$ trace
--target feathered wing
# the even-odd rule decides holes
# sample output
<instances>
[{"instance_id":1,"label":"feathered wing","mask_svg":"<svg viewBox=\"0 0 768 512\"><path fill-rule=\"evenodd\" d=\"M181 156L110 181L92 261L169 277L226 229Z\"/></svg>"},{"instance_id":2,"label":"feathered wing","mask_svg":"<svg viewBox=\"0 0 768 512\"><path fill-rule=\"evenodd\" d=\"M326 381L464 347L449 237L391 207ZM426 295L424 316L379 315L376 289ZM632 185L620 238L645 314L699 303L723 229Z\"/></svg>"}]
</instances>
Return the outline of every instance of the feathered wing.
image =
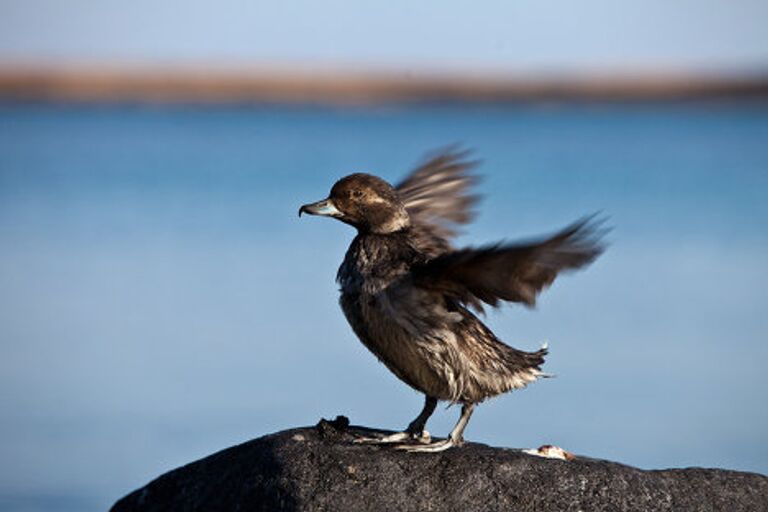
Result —
<instances>
[{"instance_id":1,"label":"feathered wing","mask_svg":"<svg viewBox=\"0 0 768 512\"><path fill-rule=\"evenodd\" d=\"M450 248L450 239L456 235L458 226L470 222L474 216L473 207L480 197L470 193L470 189L479 179L470 172L478 163L468 159L469 153L455 148L446 148L427 160L395 187L408 213L414 230L426 245L434 245L434 254L444 252Z\"/></svg>"},{"instance_id":2,"label":"feathered wing","mask_svg":"<svg viewBox=\"0 0 768 512\"><path fill-rule=\"evenodd\" d=\"M483 303L496 307L500 301L520 302L530 307L534 305L538 293L551 284L560 271L575 270L593 261L604 250L599 240L604 231L599 228L600 223L588 218L577 222L548 238L532 242L512 244L498 244L475 249L469 248L445 253L423 264L413 268L413 279L416 286L437 292L479 311L483 311Z\"/></svg>"}]
</instances>

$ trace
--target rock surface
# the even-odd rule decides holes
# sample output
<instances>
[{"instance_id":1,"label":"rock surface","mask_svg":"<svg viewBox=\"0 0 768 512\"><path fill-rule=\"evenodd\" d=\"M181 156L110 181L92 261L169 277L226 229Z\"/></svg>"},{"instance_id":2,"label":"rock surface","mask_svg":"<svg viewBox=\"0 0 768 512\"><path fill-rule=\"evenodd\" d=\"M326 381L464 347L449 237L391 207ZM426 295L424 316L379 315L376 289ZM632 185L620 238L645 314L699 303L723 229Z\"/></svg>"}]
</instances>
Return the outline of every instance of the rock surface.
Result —
<instances>
[{"instance_id":1,"label":"rock surface","mask_svg":"<svg viewBox=\"0 0 768 512\"><path fill-rule=\"evenodd\" d=\"M473 443L438 454L412 454L386 448L351 443L356 434L371 433L368 429L349 427L346 418L340 417L331 422L323 420L314 428L300 428L276 433L232 447L172 471L118 501L111 510L115 512L150 511L499 511L768 511L768 477L757 474L723 470L694 468L646 471L612 462L579 457L571 461L547 459L525 454L518 450L497 448Z\"/></svg>"}]
</instances>

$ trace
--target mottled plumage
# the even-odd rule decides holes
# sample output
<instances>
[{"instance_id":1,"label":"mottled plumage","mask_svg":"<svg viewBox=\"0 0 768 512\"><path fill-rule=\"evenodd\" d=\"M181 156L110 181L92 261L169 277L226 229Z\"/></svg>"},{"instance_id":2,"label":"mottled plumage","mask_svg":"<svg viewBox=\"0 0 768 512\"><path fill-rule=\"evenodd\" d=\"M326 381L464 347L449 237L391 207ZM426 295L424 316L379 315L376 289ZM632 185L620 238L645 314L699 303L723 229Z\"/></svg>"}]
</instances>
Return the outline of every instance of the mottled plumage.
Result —
<instances>
[{"instance_id":1,"label":"mottled plumage","mask_svg":"<svg viewBox=\"0 0 768 512\"><path fill-rule=\"evenodd\" d=\"M438 451L461 443L463 430L476 403L515 388L522 388L543 375L541 368L547 351L545 347L535 352L522 352L501 342L469 308L482 311L484 305L496 306L503 301L519 302L532 307L539 292L553 281L560 271L578 268L592 261L602 251L594 224L587 218L547 238L514 244L501 243L481 248L452 249L450 241L458 226L471 221L477 197L468 192L477 179L469 173L475 163L467 161L465 153L446 151L426 161L395 188L376 176L355 173L336 182L328 199L301 207L301 212L334 217L357 228L358 233L349 248L337 276L341 291L340 306L360 341L403 382L426 395L425 408L405 432L377 442L424 440L424 426L438 399L463 404L461 419L447 440L424 445L402 445L412 451Z\"/></svg>"}]
</instances>

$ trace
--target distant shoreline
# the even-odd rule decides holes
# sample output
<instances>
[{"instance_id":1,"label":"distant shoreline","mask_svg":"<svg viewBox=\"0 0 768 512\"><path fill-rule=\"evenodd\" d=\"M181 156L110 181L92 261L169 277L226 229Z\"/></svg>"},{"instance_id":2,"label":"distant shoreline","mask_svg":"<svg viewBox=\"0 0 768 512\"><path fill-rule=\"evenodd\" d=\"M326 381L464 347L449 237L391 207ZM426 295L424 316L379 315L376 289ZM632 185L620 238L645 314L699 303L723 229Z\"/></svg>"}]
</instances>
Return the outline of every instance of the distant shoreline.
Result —
<instances>
[{"instance_id":1,"label":"distant shoreline","mask_svg":"<svg viewBox=\"0 0 768 512\"><path fill-rule=\"evenodd\" d=\"M595 76L532 77L483 74L436 73L415 75L404 72L328 72L305 70L287 71L283 69L252 69L240 70L177 68L168 69L144 68L69 68L0 65L0 101L43 101L89 103L129 102L144 103L180 103L203 104L260 103L359 105L390 103L458 102L479 103L514 101L662 101L700 99L768 98L768 73L745 76L623 74Z\"/></svg>"}]
</instances>

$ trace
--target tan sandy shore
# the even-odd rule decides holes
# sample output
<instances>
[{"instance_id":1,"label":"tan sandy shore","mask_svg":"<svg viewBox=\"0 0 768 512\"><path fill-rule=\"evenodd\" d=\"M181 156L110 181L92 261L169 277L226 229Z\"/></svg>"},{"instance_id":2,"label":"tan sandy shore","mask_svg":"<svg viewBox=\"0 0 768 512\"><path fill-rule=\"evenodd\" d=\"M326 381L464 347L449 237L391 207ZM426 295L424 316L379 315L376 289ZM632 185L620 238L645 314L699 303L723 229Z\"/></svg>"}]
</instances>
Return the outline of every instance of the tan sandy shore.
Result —
<instances>
[{"instance_id":1,"label":"tan sandy shore","mask_svg":"<svg viewBox=\"0 0 768 512\"><path fill-rule=\"evenodd\" d=\"M768 73L737 76L633 73L579 76L537 77L485 74L382 72L359 72L270 69L221 69L113 67L75 67L0 65L0 101L121 102L235 103L260 103L370 104L394 102L423 102L434 101L485 102L531 100L600 100L633 101L736 97L768 97Z\"/></svg>"}]
</instances>

